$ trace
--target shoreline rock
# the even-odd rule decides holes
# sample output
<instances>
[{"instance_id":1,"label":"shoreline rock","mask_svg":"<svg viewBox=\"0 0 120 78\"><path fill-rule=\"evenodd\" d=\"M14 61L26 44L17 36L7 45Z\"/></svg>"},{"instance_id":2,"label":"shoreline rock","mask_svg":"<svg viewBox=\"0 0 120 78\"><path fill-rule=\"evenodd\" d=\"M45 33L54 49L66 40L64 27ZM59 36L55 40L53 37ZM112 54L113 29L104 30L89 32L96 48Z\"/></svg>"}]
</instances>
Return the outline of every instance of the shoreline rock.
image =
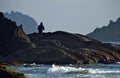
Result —
<instances>
[{"instance_id":1,"label":"shoreline rock","mask_svg":"<svg viewBox=\"0 0 120 78\"><path fill-rule=\"evenodd\" d=\"M12 70L5 66L1 65L0 66L0 78L29 78L27 76L21 73L16 72Z\"/></svg>"}]
</instances>

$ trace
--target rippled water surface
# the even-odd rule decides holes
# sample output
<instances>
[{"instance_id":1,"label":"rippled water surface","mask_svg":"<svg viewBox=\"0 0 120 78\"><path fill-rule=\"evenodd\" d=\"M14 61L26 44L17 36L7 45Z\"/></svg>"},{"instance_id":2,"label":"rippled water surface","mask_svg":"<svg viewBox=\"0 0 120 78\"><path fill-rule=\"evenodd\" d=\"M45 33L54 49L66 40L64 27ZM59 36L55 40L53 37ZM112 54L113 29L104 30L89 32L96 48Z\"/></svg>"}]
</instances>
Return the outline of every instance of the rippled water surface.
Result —
<instances>
[{"instance_id":1,"label":"rippled water surface","mask_svg":"<svg viewBox=\"0 0 120 78\"><path fill-rule=\"evenodd\" d=\"M118 63L116 64L97 64L81 65L53 65L55 64L51 65L29 65L13 66L8 66L11 68L16 71L21 72L25 74L31 78L120 78L120 64Z\"/></svg>"}]
</instances>

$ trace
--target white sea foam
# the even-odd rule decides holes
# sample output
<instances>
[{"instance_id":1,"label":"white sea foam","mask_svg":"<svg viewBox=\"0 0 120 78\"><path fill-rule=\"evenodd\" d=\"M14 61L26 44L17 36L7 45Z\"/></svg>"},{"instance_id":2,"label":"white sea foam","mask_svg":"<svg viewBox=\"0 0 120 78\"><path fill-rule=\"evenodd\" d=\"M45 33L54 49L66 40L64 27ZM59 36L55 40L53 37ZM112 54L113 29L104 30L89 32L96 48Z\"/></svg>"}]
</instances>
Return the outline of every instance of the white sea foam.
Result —
<instances>
[{"instance_id":1,"label":"white sea foam","mask_svg":"<svg viewBox=\"0 0 120 78\"><path fill-rule=\"evenodd\" d=\"M106 70L94 69L88 69L89 71L89 73L94 74L101 74L110 73L108 74L113 73L117 73L115 74L120 73L120 70L115 71L117 70Z\"/></svg>"},{"instance_id":2,"label":"white sea foam","mask_svg":"<svg viewBox=\"0 0 120 78\"><path fill-rule=\"evenodd\" d=\"M79 67L79 68L74 67L62 66L58 66L53 64L52 67L47 70L47 73L75 73L88 74L86 73L95 74L100 74L104 73L102 74L107 73L120 73L120 70L109 70L99 69L87 68L83 68Z\"/></svg>"},{"instance_id":3,"label":"white sea foam","mask_svg":"<svg viewBox=\"0 0 120 78\"><path fill-rule=\"evenodd\" d=\"M71 67L59 66L53 64L52 67L47 70L47 73L65 73L74 72L78 72L84 70L82 71L86 70L83 68L79 68Z\"/></svg>"},{"instance_id":4,"label":"white sea foam","mask_svg":"<svg viewBox=\"0 0 120 78\"><path fill-rule=\"evenodd\" d=\"M118 64L120 64L120 62L115 62Z\"/></svg>"},{"instance_id":5,"label":"white sea foam","mask_svg":"<svg viewBox=\"0 0 120 78\"><path fill-rule=\"evenodd\" d=\"M36 66L38 64L34 63L28 64L24 63L23 66L27 67Z\"/></svg>"}]
</instances>

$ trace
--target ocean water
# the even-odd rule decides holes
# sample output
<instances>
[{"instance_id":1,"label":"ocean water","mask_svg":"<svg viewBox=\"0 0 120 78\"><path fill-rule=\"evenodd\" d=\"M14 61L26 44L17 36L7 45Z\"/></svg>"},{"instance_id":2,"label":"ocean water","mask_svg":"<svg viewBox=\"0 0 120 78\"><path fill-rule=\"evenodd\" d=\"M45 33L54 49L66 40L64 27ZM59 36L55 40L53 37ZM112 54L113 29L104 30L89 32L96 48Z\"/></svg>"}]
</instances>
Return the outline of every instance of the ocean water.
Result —
<instances>
[{"instance_id":1,"label":"ocean water","mask_svg":"<svg viewBox=\"0 0 120 78\"><path fill-rule=\"evenodd\" d=\"M105 43L110 43L120 45L120 42L102 42Z\"/></svg>"},{"instance_id":2,"label":"ocean water","mask_svg":"<svg viewBox=\"0 0 120 78\"><path fill-rule=\"evenodd\" d=\"M119 62L115 64L96 64L80 65L71 65L73 64L67 65L54 65L56 64L50 65L38 65L34 64L28 65L10 66L9 67L14 70L25 74L30 78L120 78L120 62Z\"/></svg>"},{"instance_id":3,"label":"ocean water","mask_svg":"<svg viewBox=\"0 0 120 78\"><path fill-rule=\"evenodd\" d=\"M120 42L110 42L114 44L120 45Z\"/></svg>"}]
</instances>

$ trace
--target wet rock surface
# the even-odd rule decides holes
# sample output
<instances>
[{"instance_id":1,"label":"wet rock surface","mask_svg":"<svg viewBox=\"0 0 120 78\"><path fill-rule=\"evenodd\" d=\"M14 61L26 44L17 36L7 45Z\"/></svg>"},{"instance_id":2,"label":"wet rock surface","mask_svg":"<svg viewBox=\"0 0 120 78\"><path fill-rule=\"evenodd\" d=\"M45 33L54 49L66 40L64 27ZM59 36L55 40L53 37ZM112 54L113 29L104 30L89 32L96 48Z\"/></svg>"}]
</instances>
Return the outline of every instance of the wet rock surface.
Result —
<instances>
[{"instance_id":1,"label":"wet rock surface","mask_svg":"<svg viewBox=\"0 0 120 78\"><path fill-rule=\"evenodd\" d=\"M21 73L16 72L12 70L5 66L1 65L0 66L0 78L28 78L28 77Z\"/></svg>"}]
</instances>

